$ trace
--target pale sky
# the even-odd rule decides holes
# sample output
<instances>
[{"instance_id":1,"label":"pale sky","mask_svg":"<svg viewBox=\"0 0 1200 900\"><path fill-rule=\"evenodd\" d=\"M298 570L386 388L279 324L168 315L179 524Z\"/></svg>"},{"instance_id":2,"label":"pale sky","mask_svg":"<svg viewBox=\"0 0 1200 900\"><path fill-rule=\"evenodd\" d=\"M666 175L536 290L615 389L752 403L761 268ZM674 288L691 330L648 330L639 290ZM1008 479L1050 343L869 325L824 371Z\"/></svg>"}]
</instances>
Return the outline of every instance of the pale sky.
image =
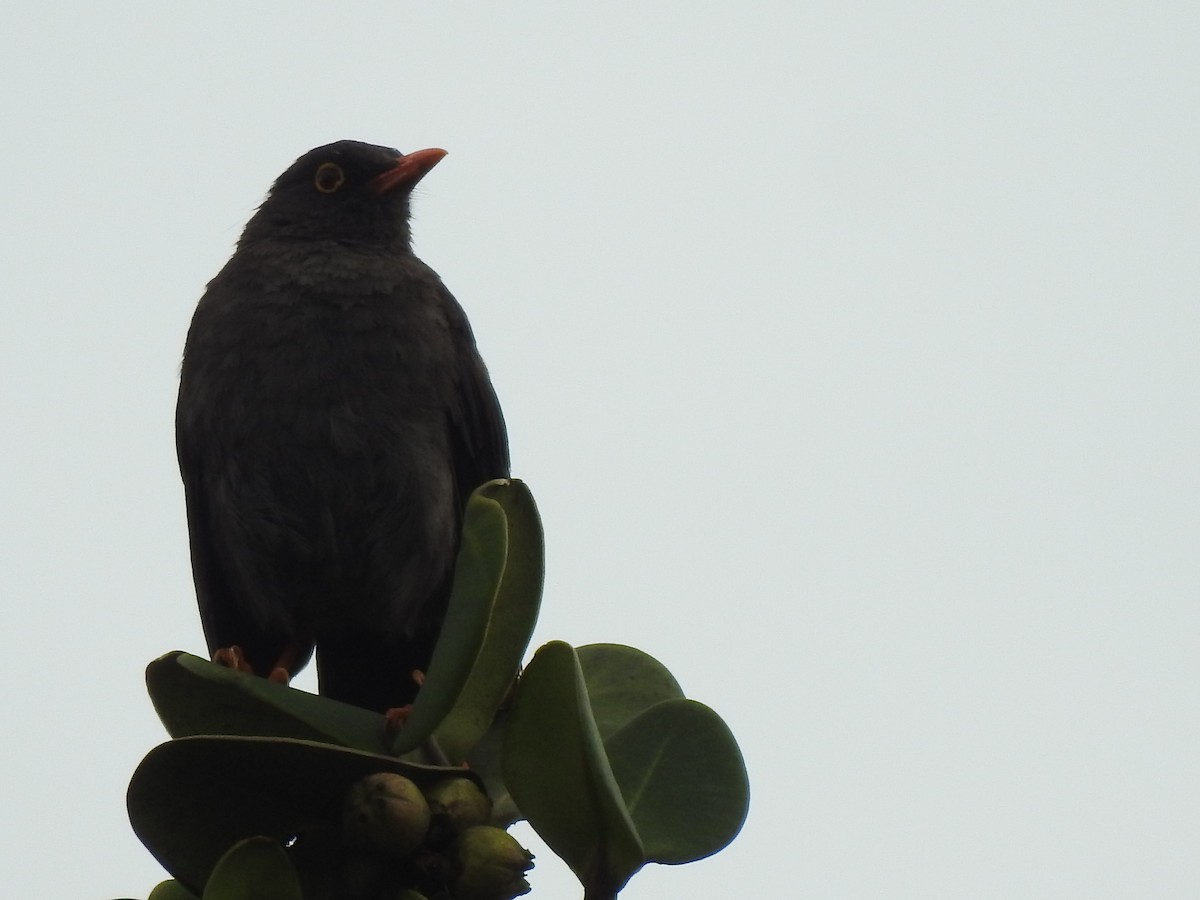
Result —
<instances>
[{"instance_id":1,"label":"pale sky","mask_svg":"<svg viewBox=\"0 0 1200 900\"><path fill-rule=\"evenodd\" d=\"M165 735L141 686L145 663L171 648L203 653L172 434L179 359L192 308L274 178L308 148L343 138L450 152L415 197L415 247L466 307L508 418L515 470L538 498L548 541L547 591L535 641L628 642L662 659L689 694L724 715L744 750L753 787L749 822L733 846L707 861L635 875L622 900L743 896L845 898L1189 898L1200 894L1200 478L1199 8L1195 4L671 3L572 4L304 3L23 5L7 13L0 37L0 168L7 176L0 247L1 557L3 714L0 897L143 898L164 875L127 826L123 795L132 769ZM538 856L531 898L581 897L569 872L526 831L518 832Z\"/></svg>"}]
</instances>

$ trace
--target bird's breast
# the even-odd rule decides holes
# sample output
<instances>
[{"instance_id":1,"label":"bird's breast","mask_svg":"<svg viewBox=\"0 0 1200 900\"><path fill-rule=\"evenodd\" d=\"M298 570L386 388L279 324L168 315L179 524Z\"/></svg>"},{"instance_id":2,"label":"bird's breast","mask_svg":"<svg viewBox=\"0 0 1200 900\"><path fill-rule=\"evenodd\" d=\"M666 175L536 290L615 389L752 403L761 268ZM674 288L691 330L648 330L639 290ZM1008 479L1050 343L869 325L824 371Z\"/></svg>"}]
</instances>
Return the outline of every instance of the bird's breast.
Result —
<instances>
[{"instance_id":1,"label":"bird's breast","mask_svg":"<svg viewBox=\"0 0 1200 900\"><path fill-rule=\"evenodd\" d=\"M237 531L258 538L281 569L300 557L315 565L322 578L304 605L329 603L320 596L336 589L375 616L391 596L392 610L403 618L404 606L394 606L395 595L417 597L435 590L453 560L458 515L445 410L449 403L446 373L453 370L452 346L441 311L424 297L382 294L347 296L308 292L271 291L239 299L233 306L197 311L185 356L181 406L194 421L184 424L186 433L205 435L205 468L228 509L237 511ZM312 614L328 614L328 605Z\"/></svg>"}]
</instances>

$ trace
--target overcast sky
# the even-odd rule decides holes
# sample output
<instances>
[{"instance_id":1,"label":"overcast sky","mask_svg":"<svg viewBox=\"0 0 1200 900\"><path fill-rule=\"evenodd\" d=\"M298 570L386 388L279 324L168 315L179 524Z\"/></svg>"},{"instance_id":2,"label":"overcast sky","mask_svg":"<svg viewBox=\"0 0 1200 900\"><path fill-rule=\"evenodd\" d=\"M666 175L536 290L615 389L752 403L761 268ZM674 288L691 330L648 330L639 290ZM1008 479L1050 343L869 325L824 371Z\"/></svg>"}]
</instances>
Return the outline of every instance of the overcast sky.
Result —
<instances>
[{"instance_id":1,"label":"overcast sky","mask_svg":"<svg viewBox=\"0 0 1200 900\"><path fill-rule=\"evenodd\" d=\"M751 773L752 805L746 828L726 852L691 866L644 870L621 896L633 900L736 896L845 898L1194 897L1200 892L1200 557L1200 362L1199 8L1195 4L673 3L118 3L22 6L7 13L0 41L2 216L0 620L3 711L0 897L143 898L164 874L127 827L123 792L137 761L165 737L141 685L145 663L174 647L203 653L172 434L178 363L192 308L273 179L305 150L343 137L450 154L417 189L414 243L467 309L508 417L515 469L540 502L548 543L547 591L536 641L625 642L660 657L691 695L720 711L740 740ZM533 898L580 897L569 872L523 831L537 855Z\"/></svg>"}]
</instances>

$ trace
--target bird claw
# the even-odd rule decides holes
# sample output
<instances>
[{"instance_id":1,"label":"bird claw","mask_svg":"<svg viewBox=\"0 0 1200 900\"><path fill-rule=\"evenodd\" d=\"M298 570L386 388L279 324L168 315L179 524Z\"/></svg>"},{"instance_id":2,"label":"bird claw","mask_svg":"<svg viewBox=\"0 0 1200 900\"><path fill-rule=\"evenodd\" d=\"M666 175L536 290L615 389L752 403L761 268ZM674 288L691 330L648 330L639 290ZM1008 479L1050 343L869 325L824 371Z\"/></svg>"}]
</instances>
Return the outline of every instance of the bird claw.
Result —
<instances>
[{"instance_id":1,"label":"bird claw","mask_svg":"<svg viewBox=\"0 0 1200 900\"><path fill-rule=\"evenodd\" d=\"M406 723L412 712L413 706L411 703L404 706L391 708L384 712L385 722L385 730L388 735L393 735L399 731Z\"/></svg>"},{"instance_id":2,"label":"bird claw","mask_svg":"<svg viewBox=\"0 0 1200 900\"><path fill-rule=\"evenodd\" d=\"M212 661L217 664L244 673L253 674L253 671L240 646L234 645L229 647L219 649L212 655Z\"/></svg>"},{"instance_id":3,"label":"bird claw","mask_svg":"<svg viewBox=\"0 0 1200 900\"><path fill-rule=\"evenodd\" d=\"M212 655L212 662L239 672L253 675L257 674L248 661L241 647L235 645L219 649ZM283 665L278 663L266 677L268 681L286 686L290 683L291 672Z\"/></svg>"},{"instance_id":4,"label":"bird claw","mask_svg":"<svg viewBox=\"0 0 1200 900\"><path fill-rule=\"evenodd\" d=\"M400 707L391 707L383 712L386 722L385 729L388 735L393 735L403 728L411 714L414 705L410 703ZM424 685L425 675L423 670L416 669L411 672L411 678L419 687Z\"/></svg>"}]
</instances>

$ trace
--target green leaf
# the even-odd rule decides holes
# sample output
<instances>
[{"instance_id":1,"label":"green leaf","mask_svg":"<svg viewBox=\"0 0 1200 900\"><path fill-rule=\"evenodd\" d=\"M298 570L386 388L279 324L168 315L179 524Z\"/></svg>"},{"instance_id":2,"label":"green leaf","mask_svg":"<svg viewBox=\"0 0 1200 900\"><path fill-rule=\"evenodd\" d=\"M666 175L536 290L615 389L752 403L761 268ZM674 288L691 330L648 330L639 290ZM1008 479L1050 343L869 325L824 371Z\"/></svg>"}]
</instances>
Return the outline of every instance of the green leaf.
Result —
<instances>
[{"instance_id":1,"label":"green leaf","mask_svg":"<svg viewBox=\"0 0 1200 900\"><path fill-rule=\"evenodd\" d=\"M454 707L435 730L435 739L452 762L462 762L489 728L498 708L512 689L536 621L541 597L544 569L544 544L541 524L533 498L525 484L519 480L491 481L480 489L482 495L500 504L506 514L508 534L507 554L502 578L488 624L484 642L466 683Z\"/></svg>"},{"instance_id":2,"label":"green leaf","mask_svg":"<svg viewBox=\"0 0 1200 900\"><path fill-rule=\"evenodd\" d=\"M147 900L200 900L197 896L186 889L178 881L172 880L160 882L151 892Z\"/></svg>"},{"instance_id":3,"label":"green leaf","mask_svg":"<svg viewBox=\"0 0 1200 900\"><path fill-rule=\"evenodd\" d=\"M662 701L682 698L684 694L670 671L652 656L638 649L621 644L600 643L582 646L576 649L596 723L602 737L606 742L610 736L643 711Z\"/></svg>"},{"instance_id":4,"label":"green leaf","mask_svg":"<svg viewBox=\"0 0 1200 900\"><path fill-rule=\"evenodd\" d=\"M276 841L266 837L252 837L235 844L216 864L203 893L203 900L302 900L299 880L283 849Z\"/></svg>"},{"instance_id":5,"label":"green leaf","mask_svg":"<svg viewBox=\"0 0 1200 900\"><path fill-rule=\"evenodd\" d=\"M732 841L744 823L748 811L749 787L744 761L734 737L722 719L710 708L694 700L674 699L658 703L629 722L606 743L609 760L649 861L677 865L712 855Z\"/></svg>"},{"instance_id":6,"label":"green leaf","mask_svg":"<svg viewBox=\"0 0 1200 900\"><path fill-rule=\"evenodd\" d=\"M164 868L190 891L200 895L215 864L230 846L246 838L262 835L282 843L341 820L343 799L352 784L371 773L392 772L406 776L423 788L449 775L476 778L464 769L417 765L386 756L302 740L232 736L193 736L170 741L151 750L135 771L127 793L127 806L133 830Z\"/></svg>"},{"instance_id":7,"label":"green leaf","mask_svg":"<svg viewBox=\"0 0 1200 900\"><path fill-rule=\"evenodd\" d=\"M408 719L392 741L392 753L402 755L415 749L430 736L456 703L482 647L493 607L504 572L508 541L507 521L502 505L484 494L485 485L473 493L465 510L462 539L456 563L453 585L443 626L429 667Z\"/></svg>"},{"instance_id":8,"label":"green leaf","mask_svg":"<svg viewBox=\"0 0 1200 900\"><path fill-rule=\"evenodd\" d=\"M614 895L645 862L640 841L611 770L591 712L583 677L574 649L564 642L552 642L539 649L522 675L508 720L503 751L503 769L506 783L523 816L554 851L569 865L589 892L597 896Z\"/></svg>"},{"instance_id":9,"label":"green leaf","mask_svg":"<svg viewBox=\"0 0 1200 900\"><path fill-rule=\"evenodd\" d=\"M490 728L472 749L466 764L472 773L479 777L493 806L490 824L506 829L522 817L510 795L503 776L502 765L503 742L507 727L509 709L502 709L497 714Z\"/></svg>"},{"instance_id":10,"label":"green leaf","mask_svg":"<svg viewBox=\"0 0 1200 900\"><path fill-rule=\"evenodd\" d=\"M325 742L377 753L387 752L385 720L382 715L242 673L181 651L172 651L149 664L146 671L147 686L156 711L171 737L213 734L284 737Z\"/></svg>"}]
</instances>

